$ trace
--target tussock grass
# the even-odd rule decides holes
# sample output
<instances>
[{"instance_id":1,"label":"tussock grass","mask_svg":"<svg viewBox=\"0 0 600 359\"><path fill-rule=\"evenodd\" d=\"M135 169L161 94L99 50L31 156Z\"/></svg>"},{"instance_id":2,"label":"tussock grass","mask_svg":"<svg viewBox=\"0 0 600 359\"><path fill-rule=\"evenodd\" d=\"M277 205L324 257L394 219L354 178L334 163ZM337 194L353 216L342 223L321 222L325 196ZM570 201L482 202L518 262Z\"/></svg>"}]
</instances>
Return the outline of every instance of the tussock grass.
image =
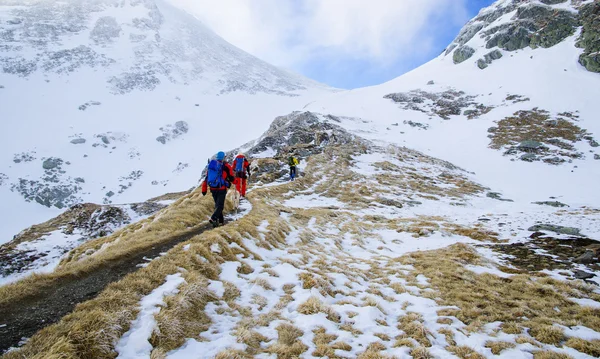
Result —
<instances>
[{"instance_id":1,"label":"tussock grass","mask_svg":"<svg viewBox=\"0 0 600 359\"><path fill-rule=\"evenodd\" d=\"M501 352L506 349L510 349L515 347L515 344L510 342L498 341L488 341L484 344L486 348L490 348L493 354L496 355L500 355Z\"/></svg>"},{"instance_id":2,"label":"tussock grass","mask_svg":"<svg viewBox=\"0 0 600 359\"><path fill-rule=\"evenodd\" d=\"M593 340L589 341L579 338L569 338L564 345L572 348L580 352L584 353L593 357L600 357L600 340Z\"/></svg>"},{"instance_id":3,"label":"tussock grass","mask_svg":"<svg viewBox=\"0 0 600 359\"><path fill-rule=\"evenodd\" d=\"M439 328L438 333L439 333L445 336L446 342L447 342L449 346L456 346L456 343L454 339L454 333L449 327Z\"/></svg>"},{"instance_id":4,"label":"tussock grass","mask_svg":"<svg viewBox=\"0 0 600 359\"><path fill-rule=\"evenodd\" d=\"M414 358L412 359L433 359L434 357L429 351L427 348L423 347L416 347L411 350L409 354Z\"/></svg>"},{"instance_id":5,"label":"tussock grass","mask_svg":"<svg viewBox=\"0 0 600 359\"><path fill-rule=\"evenodd\" d=\"M567 354L554 352L555 351L544 350L546 351L539 351L533 352L533 358L536 359L573 359L573 357Z\"/></svg>"},{"instance_id":6,"label":"tussock grass","mask_svg":"<svg viewBox=\"0 0 600 359\"><path fill-rule=\"evenodd\" d=\"M486 357L478 353L473 349L467 346L451 346L446 348L447 350L462 359L485 359Z\"/></svg>"},{"instance_id":7,"label":"tussock grass","mask_svg":"<svg viewBox=\"0 0 600 359\"><path fill-rule=\"evenodd\" d=\"M298 307L298 312L302 314L309 315L313 314L322 313L326 314L327 319L336 323L339 323L342 317L329 306L325 304L319 299L316 297L312 296L303 303Z\"/></svg>"},{"instance_id":8,"label":"tussock grass","mask_svg":"<svg viewBox=\"0 0 600 359\"><path fill-rule=\"evenodd\" d=\"M283 323L276 328L278 335L278 342L266 348L265 352L273 354L276 354L278 359L289 359L298 358L302 354L308 350L308 347L299 340L299 339L304 333L296 327L292 325Z\"/></svg>"},{"instance_id":9,"label":"tussock grass","mask_svg":"<svg viewBox=\"0 0 600 359\"><path fill-rule=\"evenodd\" d=\"M440 250L412 253L397 260L404 264L412 264L415 268L415 272L420 273L430 279L431 287L438 292L438 302L442 305L456 305L459 309L446 309L437 312L441 316L454 316L469 326L464 329L470 331L478 331L483 325L498 321L503 322L500 329L509 334L521 334L525 330L539 342L555 345L559 345L566 339L561 329L552 324L560 324L568 326L583 325L597 331L600 330L600 310L580 306L565 299L572 296L596 298L592 289L579 283L558 281L551 278L534 279L526 275L515 275L509 278L502 278L488 273L476 274L465 269L464 264L481 264L481 260L473 249L464 244L456 244ZM409 321L401 318L401 326Z\"/></svg>"},{"instance_id":10,"label":"tussock grass","mask_svg":"<svg viewBox=\"0 0 600 359\"><path fill-rule=\"evenodd\" d=\"M193 338L198 339L200 333L208 329L212 321L203 311L207 303L216 301L217 297L207 288L208 283L205 277L195 274L188 275L188 284L183 287L178 296L170 296L165 299L166 306L155 316L158 330L153 332L150 342L156 350L167 352L177 348L184 344L185 338Z\"/></svg>"},{"instance_id":11,"label":"tussock grass","mask_svg":"<svg viewBox=\"0 0 600 359\"><path fill-rule=\"evenodd\" d=\"M424 326L422 317L419 313L410 312L405 315L400 317L399 320L398 329L402 330L404 334L399 336L398 339L411 338L421 345L425 347L431 347L431 343L428 337L433 334Z\"/></svg>"}]
</instances>

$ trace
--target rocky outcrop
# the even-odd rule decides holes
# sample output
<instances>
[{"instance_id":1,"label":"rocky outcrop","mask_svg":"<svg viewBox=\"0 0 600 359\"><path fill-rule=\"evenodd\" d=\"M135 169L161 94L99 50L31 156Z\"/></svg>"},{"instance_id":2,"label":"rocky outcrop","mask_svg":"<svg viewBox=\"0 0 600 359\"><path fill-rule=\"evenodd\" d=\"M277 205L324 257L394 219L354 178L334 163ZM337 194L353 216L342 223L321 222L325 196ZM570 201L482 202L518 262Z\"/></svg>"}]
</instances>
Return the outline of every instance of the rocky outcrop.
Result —
<instances>
[{"instance_id":1,"label":"rocky outcrop","mask_svg":"<svg viewBox=\"0 0 600 359\"><path fill-rule=\"evenodd\" d=\"M582 31L577 43L577 46L583 48L584 52L579 56L579 62L588 70L594 72L600 72L600 2L597 1L583 6L580 11L580 20L583 26Z\"/></svg>"},{"instance_id":2,"label":"rocky outcrop","mask_svg":"<svg viewBox=\"0 0 600 359\"><path fill-rule=\"evenodd\" d=\"M477 61L477 64L480 69L484 69L488 67L494 60L497 60L503 57L502 52L498 50L494 50L484 55L484 58Z\"/></svg>"},{"instance_id":3,"label":"rocky outcrop","mask_svg":"<svg viewBox=\"0 0 600 359\"><path fill-rule=\"evenodd\" d=\"M579 27L584 26L577 45L585 50L580 57L580 63L590 71L600 72L600 34L598 30L600 26L600 3L596 1L586 4L578 8L580 2L573 2L569 8L555 7L554 5L566 3L566 0L544 0L540 2L529 0L513 0L498 2L485 9L465 26L446 51L446 55L453 53L454 63L459 64L472 56L474 51L468 44L473 37L478 36L484 39L486 48L490 49L498 47L506 51L514 51L528 47L535 48L548 48L556 45L575 33ZM493 59L479 58L476 62L477 66L482 69L487 68ZM505 17L498 25L495 21L504 16L510 16L509 20Z\"/></svg>"},{"instance_id":4,"label":"rocky outcrop","mask_svg":"<svg viewBox=\"0 0 600 359\"><path fill-rule=\"evenodd\" d=\"M493 107L483 105L474 101L477 96L467 95L465 92L452 89L439 93L432 93L420 90L416 90L405 93L394 93L383 96L401 105L403 109L417 111L426 113L432 116L438 116L448 121L453 116L464 115L471 119L477 118L491 111Z\"/></svg>"},{"instance_id":5,"label":"rocky outcrop","mask_svg":"<svg viewBox=\"0 0 600 359\"><path fill-rule=\"evenodd\" d=\"M316 154L321 153L324 147L329 145L346 144L356 140L356 138L334 122L340 122L333 116L324 116L310 112L294 112L286 116L280 116L275 119L266 133L253 143L245 145L241 148L246 148L251 147L245 153L250 157L255 156L262 157L262 154L271 152L271 154L265 157L286 158L288 154L293 153L297 156L301 157L305 157ZM239 149L227 153L229 158L235 155Z\"/></svg>"},{"instance_id":6,"label":"rocky outcrop","mask_svg":"<svg viewBox=\"0 0 600 359\"><path fill-rule=\"evenodd\" d=\"M472 48L468 46L462 46L460 47L454 51L453 58L454 63L457 64L461 63L472 57L475 52L476 51Z\"/></svg>"},{"instance_id":7,"label":"rocky outcrop","mask_svg":"<svg viewBox=\"0 0 600 359\"><path fill-rule=\"evenodd\" d=\"M552 117L548 111L535 108L528 111L518 111L514 115L498 121L496 127L489 128L490 148L505 150L504 155L517 157L526 162L541 161L550 164L555 165L583 158L584 154L574 145L579 142L586 141L592 146L594 140L591 134L578 126L575 121L579 117L571 113L562 113Z\"/></svg>"},{"instance_id":8,"label":"rocky outcrop","mask_svg":"<svg viewBox=\"0 0 600 359\"><path fill-rule=\"evenodd\" d=\"M166 144L169 141L173 140L185 134L189 131L189 126L187 122L183 121L178 121L173 124L170 124L158 129L163 133L155 139L162 144Z\"/></svg>"}]
</instances>

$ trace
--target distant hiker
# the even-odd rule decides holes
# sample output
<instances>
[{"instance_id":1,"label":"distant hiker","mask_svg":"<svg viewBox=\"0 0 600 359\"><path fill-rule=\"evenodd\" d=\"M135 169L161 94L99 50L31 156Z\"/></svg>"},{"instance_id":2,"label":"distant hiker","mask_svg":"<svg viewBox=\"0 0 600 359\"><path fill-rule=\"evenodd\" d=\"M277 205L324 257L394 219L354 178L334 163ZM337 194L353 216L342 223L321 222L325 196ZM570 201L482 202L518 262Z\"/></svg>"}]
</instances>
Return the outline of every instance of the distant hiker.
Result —
<instances>
[{"instance_id":1,"label":"distant hiker","mask_svg":"<svg viewBox=\"0 0 600 359\"><path fill-rule=\"evenodd\" d=\"M205 179L202 185L202 192L203 196L207 194L208 186L215 202L215 210L209 221L213 227L224 224L224 218L223 213L227 191L234 179L233 171L230 165L225 160L225 152L218 152L215 159L210 161Z\"/></svg>"},{"instance_id":2,"label":"distant hiker","mask_svg":"<svg viewBox=\"0 0 600 359\"><path fill-rule=\"evenodd\" d=\"M247 178L251 176L250 163L246 158L243 153L239 153L234 160L232 164L236 178L234 182L237 190L243 198L246 196Z\"/></svg>"},{"instance_id":3,"label":"distant hiker","mask_svg":"<svg viewBox=\"0 0 600 359\"><path fill-rule=\"evenodd\" d=\"M290 167L290 180L293 181L297 175L297 169L296 167L299 163L298 159L293 156L290 156L288 160L288 163Z\"/></svg>"}]
</instances>

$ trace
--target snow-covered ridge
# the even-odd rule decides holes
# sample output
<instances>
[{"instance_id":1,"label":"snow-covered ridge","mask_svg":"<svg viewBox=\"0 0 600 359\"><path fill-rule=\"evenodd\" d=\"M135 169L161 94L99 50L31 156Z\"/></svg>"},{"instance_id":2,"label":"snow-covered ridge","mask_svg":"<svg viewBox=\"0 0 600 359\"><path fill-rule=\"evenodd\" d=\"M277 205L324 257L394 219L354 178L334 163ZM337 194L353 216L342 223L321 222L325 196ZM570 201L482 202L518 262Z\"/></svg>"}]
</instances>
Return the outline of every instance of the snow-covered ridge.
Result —
<instances>
[{"instance_id":1,"label":"snow-covered ridge","mask_svg":"<svg viewBox=\"0 0 600 359\"><path fill-rule=\"evenodd\" d=\"M95 0L91 1L71 0L58 2L49 0L27 0L23 1L4 1L0 6L0 65L4 73L27 78L35 74L49 74L72 75L85 68L104 73L107 86L113 94L123 94L138 90L152 90L164 83L188 84L201 82L205 91L209 93L226 93L236 91L293 95L310 87L326 87L315 82L272 66L230 45L190 15L170 4L168 0Z\"/></svg>"}]
</instances>

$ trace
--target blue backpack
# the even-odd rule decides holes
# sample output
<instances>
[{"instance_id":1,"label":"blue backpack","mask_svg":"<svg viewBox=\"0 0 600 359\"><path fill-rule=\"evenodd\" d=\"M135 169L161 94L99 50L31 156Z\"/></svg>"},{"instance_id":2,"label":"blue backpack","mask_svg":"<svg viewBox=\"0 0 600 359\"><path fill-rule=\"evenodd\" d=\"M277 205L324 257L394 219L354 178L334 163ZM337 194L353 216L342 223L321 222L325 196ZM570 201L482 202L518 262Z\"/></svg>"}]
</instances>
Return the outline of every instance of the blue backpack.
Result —
<instances>
[{"instance_id":1,"label":"blue backpack","mask_svg":"<svg viewBox=\"0 0 600 359\"><path fill-rule=\"evenodd\" d=\"M244 166L245 158L243 157L239 157L237 158L236 159L236 164L235 171L239 178L239 175L244 173Z\"/></svg>"},{"instance_id":2,"label":"blue backpack","mask_svg":"<svg viewBox=\"0 0 600 359\"><path fill-rule=\"evenodd\" d=\"M216 160L213 160L208 164L207 182L210 188L220 188L226 185L223 176L223 163Z\"/></svg>"}]
</instances>

